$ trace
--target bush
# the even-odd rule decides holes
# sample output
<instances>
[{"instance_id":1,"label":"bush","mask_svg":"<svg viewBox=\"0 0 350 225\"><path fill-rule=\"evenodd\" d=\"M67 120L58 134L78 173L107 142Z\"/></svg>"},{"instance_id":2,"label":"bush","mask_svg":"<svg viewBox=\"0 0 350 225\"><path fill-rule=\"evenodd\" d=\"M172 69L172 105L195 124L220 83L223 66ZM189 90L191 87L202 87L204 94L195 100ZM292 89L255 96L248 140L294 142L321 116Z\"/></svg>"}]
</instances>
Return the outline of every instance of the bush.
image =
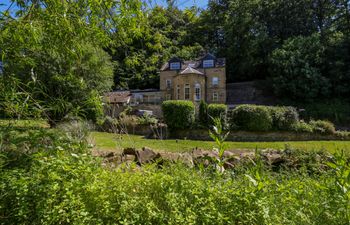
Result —
<instances>
[{"instance_id":1,"label":"bush","mask_svg":"<svg viewBox=\"0 0 350 225\"><path fill-rule=\"evenodd\" d=\"M100 131L107 132L116 133L118 132L118 128L119 124L118 120L109 116L106 116L98 125L98 130Z\"/></svg>"},{"instance_id":2,"label":"bush","mask_svg":"<svg viewBox=\"0 0 350 225\"><path fill-rule=\"evenodd\" d=\"M227 106L224 104L212 104L208 105L208 113L209 117L215 118L219 118L226 117L227 111Z\"/></svg>"},{"instance_id":3,"label":"bush","mask_svg":"<svg viewBox=\"0 0 350 225\"><path fill-rule=\"evenodd\" d=\"M306 120L314 119L317 120L329 120L335 123L340 124L350 124L350 104L348 101L337 99L332 99L330 100L324 100L321 102L313 102L309 104L305 104L295 103L298 107L304 109L301 113L300 111L300 117L301 117Z\"/></svg>"},{"instance_id":4,"label":"bush","mask_svg":"<svg viewBox=\"0 0 350 225\"><path fill-rule=\"evenodd\" d=\"M313 131L314 133L325 134L335 134L336 131L335 128L334 124L328 121L318 120L311 120L310 123L311 127L312 125Z\"/></svg>"},{"instance_id":5,"label":"bush","mask_svg":"<svg viewBox=\"0 0 350 225\"><path fill-rule=\"evenodd\" d=\"M199 109L198 118L199 124L205 127L207 127L208 123L208 105L205 101L201 100L200 102Z\"/></svg>"},{"instance_id":6,"label":"bush","mask_svg":"<svg viewBox=\"0 0 350 225\"><path fill-rule=\"evenodd\" d=\"M195 118L195 108L194 104L190 101L174 100L170 100L168 101L164 101L162 104L162 109L165 122L171 130L172 129L183 129L191 127L194 122Z\"/></svg>"},{"instance_id":7,"label":"bush","mask_svg":"<svg viewBox=\"0 0 350 225\"><path fill-rule=\"evenodd\" d=\"M291 130L298 133L313 133L313 127L309 124L303 121L298 121L298 122L292 125Z\"/></svg>"},{"instance_id":8,"label":"bush","mask_svg":"<svg viewBox=\"0 0 350 225\"><path fill-rule=\"evenodd\" d=\"M237 126L238 129L240 129L248 131L268 131L272 129L272 125L273 123L272 118L270 114L270 112L266 106L248 105L240 105L232 111L230 121L231 128L233 126Z\"/></svg>"},{"instance_id":9,"label":"bush","mask_svg":"<svg viewBox=\"0 0 350 225\"><path fill-rule=\"evenodd\" d=\"M217 118L221 118L221 121L222 125L225 125L226 123L227 110L227 106L224 104L210 104L209 106L208 104L208 109L207 111L209 119L209 124L210 126L213 125L213 119Z\"/></svg>"},{"instance_id":10,"label":"bush","mask_svg":"<svg viewBox=\"0 0 350 225\"><path fill-rule=\"evenodd\" d=\"M200 170L188 168L180 165L164 165L161 170L154 166L146 166L141 169L123 167L114 169L103 168L98 158L83 154L61 154L57 156L41 157L37 155L33 159L33 165L26 170L18 169L5 169L1 171L0 182L1 197L0 206L1 224L36 224L181 224L341 224L347 224L349 210L338 211L348 207L347 193L344 193L344 185L338 182L349 170L349 164L341 165L340 163L332 164L335 169L329 172L317 171L311 174L291 171L287 173L268 171L258 163L245 168L238 168L234 177L230 174L214 174L207 170ZM295 157L297 163L304 162L309 164L314 162L310 156L305 155L297 156L291 151Z\"/></svg>"},{"instance_id":11,"label":"bush","mask_svg":"<svg viewBox=\"0 0 350 225\"><path fill-rule=\"evenodd\" d=\"M147 114L142 115L144 116L138 117L138 123L141 125L153 125L158 123L158 122L157 118L154 117L146 113Z\"/></svg>"},{"instance_id":12,"label":"bush","mask_svg":"<svg viewBox=\"0 0 350 225\"><path fill-rule=\"evenodd\" d=\"M273 122L273 127L275 130L288 131L293 130L293 125L299 122L299 115L297 111L294 107L268 107L269 111L270 111Z\"/></svg>"}]
</instances>

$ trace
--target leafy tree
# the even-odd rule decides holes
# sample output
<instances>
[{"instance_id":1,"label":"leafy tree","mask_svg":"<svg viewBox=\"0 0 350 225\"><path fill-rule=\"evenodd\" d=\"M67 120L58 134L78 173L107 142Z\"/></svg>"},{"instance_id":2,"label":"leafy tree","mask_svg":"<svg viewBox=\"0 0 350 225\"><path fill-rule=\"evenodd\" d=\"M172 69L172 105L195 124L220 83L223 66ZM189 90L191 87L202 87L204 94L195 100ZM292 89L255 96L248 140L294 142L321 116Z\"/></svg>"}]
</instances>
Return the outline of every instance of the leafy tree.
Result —
<instances>
[{"instance_id":1,"label":"leafy tree","mask_svg":"<svg viewBox=\"0 0 350 225\"><path fill-rule=\"evenodd\" d=\"M287 40L280 49L276 49L272 54L270 58L271 62L271 68L270 72L272 77L274 91L279 95L287 97L295 98L299 100L309 100L322 95L325 96L329 93L329 86L328 79L322 75L321 68L324 61L324 49L320 42L319 35L314 35L310 37L298 37Z\"/></svg>"},{"instance_id":2,"label":"leafy tree","mask_svg":"<svg viewBox=\"0 0 350 225\"><path fill-rule=\"evenodd\" d=\"M49 119L52 124L68 115L76 115L95 120L101 113L102 105L100 95L112 86L113 66L108 56L101 48L110 44L110 35L119 33L110 29L117 24L121 34L124 27L131 29L135 26L133 21L140 5L138 1L131 1L127 3L110 0L104 1L81 1L67 2L56 0L45 0L21 1L13 1L19 6L14 19L7 11L1 15L0 36L0 45L3 68L3 82L7 82L15 77L20 81L15 92L19 93L23 92L29 93L36 106L43 110L43 114Z\"/></svg>"}]
</instances>

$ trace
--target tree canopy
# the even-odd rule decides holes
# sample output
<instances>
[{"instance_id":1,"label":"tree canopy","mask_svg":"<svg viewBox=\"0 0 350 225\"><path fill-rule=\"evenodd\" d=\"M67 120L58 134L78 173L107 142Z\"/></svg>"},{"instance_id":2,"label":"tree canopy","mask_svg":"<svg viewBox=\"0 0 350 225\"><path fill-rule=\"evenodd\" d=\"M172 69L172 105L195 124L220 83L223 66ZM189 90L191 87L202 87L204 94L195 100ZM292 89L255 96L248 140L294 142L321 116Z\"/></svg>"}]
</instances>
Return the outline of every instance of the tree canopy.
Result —
<instances>
[{"instance_id":1,"label":"tree canopy","mask_svg":"<svg viewBox=\"0 0 350 225\"><path fill-rule=\"evenodd\" d=\"M210 0L207 9L200 9L195 7L179 10L171 0L167 7L156 6L152 8L138 0L125 1L107 0L102 1L96 0L13 0L13 13L7 10L0 13L0 30L1 80L3 84L12 83L12 87L3 89L20 92L23 99L16 101L5 101L11 94L2 92L0 101L15 113L16 104L27 99L40 105L39 109L53 121L58 120L70 115L77 115L96 120L102 108L101 95L106 91L114 89L130 89L157 88L159 84L159 67L174 55L186 59L198 58L206 52L211 52L217 56L226 58L228 82L267 79L277 95L294 99L298 101L310 100L322 97L350 97L350 5L347 0L307 0L303 1L263 0Z\"/></svg>"}]
</instances>

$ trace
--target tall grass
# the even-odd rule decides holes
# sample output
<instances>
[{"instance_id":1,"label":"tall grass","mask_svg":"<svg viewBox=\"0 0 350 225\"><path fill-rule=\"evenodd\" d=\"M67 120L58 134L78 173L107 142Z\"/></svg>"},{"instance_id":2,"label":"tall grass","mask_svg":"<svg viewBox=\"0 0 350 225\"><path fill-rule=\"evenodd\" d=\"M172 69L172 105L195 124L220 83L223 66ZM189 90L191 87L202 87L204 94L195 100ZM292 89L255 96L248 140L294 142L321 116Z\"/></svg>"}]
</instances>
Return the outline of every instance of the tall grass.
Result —
<instances>
[{"instance_id":1,"label":"tall grass","mask_svg":"<svg viewBox=\"0 0 350 225\"><path fill-rule=\"evenodd\" d=\"M297 167L287 167L276 170L263 162L259 157L240 164L235 168L218 174L209 168L190 168L181 164L150 165L143 167L132 165L122 165L114 169L102 166L101 159L92 157L82 136L85 132L81 130L75 135L71 133L74 126L65 126L65 133L45 129L13 136L2 132L0 136L0 153L2 161L0 169L0 224L7 224L212 224L348 224L350 213L349 203L350 169L348 160L343 154L327 158L326 163L310 153L302 152L296 156ZM17 157L11 156L13 147L16 147ZM19 161L23 155L29 158L25 161Z\"/></svg>"}]
</instances>

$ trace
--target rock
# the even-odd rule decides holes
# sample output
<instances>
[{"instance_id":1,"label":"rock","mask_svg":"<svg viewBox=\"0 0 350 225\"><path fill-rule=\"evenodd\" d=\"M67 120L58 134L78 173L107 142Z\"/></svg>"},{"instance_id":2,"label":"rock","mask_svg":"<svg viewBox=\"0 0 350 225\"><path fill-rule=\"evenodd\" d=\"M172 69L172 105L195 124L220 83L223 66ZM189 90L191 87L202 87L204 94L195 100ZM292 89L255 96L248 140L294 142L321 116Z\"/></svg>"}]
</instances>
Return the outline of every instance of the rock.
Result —
<instances>
[{"instance_id":1,"label":"rock","mask_svg":"<svg viewBox=\"0 0 350 225\"><path fill-rule=\"evenodd\" d=\"M160 158L160 154L155 152L149 148L145 147L144 146L143 150L139 151L140 150L136 151L137 162L141 165L147 163L154 162L155 160Z\"/></svg>"},{"instance_id":2,"label":"rock","mask_svg":"<svg viewBox=\"0 0 350 225\"><path fill-rule=\"evenodd\" d=\"M134 148L124 148L123 153L121 154L126 155L132 155L136 156L136 149Z\"/></svg>"},{"instance_id":3,"label":"rock","mask_svg":"<svg viewBox=\"0 0 350 225\"><path fill-rule=\"evenodd\" d=\"M269 150L264 150L262 153L262 157L266 160L268 164L275 166L279 165L280 164L285 162L285 160L281 152L281 151L276 150L272 150L268 149Z\"/></svg>"},{"instance_id":4,"label":"rock","mask_svg":"<svg viewBox=\"0 0 350 225\"><path fill-rule=\"evenodd\" d=\"M132 155L122 155L121 160L122 158L122 162L128 162L128 163L132 162L136 162L136 156Z\"/></svg>"},{"instance_id":5,"label":"rock","mask_svg":"<svg viewBox=\"0 0 350 225\"><path fill-rule=\"evenodd\" d=\"M193 159L191 155L188 153L182 153L184 154L180 154L178 160L179 160L185 164L186 165L190 167L193 167L194 165Z\"/></svg>"}]
</instances>

